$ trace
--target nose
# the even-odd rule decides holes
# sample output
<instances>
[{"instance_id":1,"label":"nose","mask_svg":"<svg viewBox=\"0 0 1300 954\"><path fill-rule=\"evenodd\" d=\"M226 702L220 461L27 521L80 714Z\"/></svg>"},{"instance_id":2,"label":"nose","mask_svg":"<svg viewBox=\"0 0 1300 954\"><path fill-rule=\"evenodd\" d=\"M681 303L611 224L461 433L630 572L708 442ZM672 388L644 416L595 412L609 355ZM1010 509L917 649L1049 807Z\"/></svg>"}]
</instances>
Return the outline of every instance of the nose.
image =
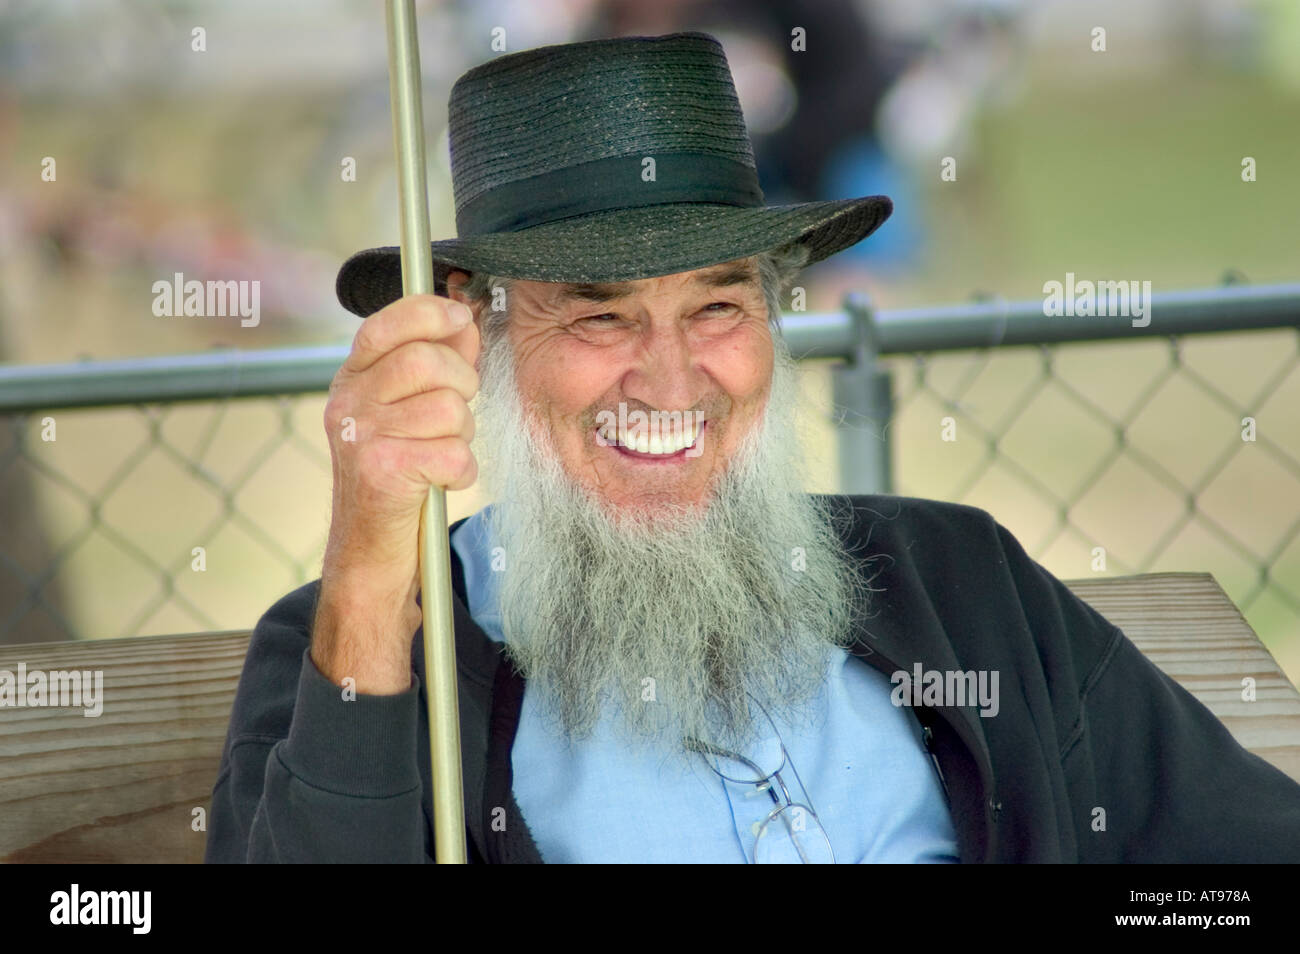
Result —
<instances>
[{"instance_id":1,"label":"nose","mask_svg":"<svg viewBox=\"0 0 1300 954\"><path fill-rule=\"evenodd\" d=\"M684 326L676 321L653 321L646 324L641 334L637 361L624 377L623 390L628 398L643 402L652 409L685 411L692 408L706 390L707 375L697 364L697 359Z\"/></svg>"}]
</instances>

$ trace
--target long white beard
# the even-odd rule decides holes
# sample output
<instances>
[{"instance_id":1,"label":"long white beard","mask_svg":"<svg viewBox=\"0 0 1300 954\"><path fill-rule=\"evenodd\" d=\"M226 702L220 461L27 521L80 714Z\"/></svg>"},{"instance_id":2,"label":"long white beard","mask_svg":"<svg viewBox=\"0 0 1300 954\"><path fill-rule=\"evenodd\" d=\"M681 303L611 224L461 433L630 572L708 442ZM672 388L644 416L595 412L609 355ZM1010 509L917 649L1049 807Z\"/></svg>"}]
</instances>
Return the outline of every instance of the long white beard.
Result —
<instances>
[{"instance_id":1,"label":"long white beard","mask_svg":"<svg viewBox=\"0 0 1300 954\"><path fill-rule=\"evenodd\" d=\"M868 595L827 515L801 487L801 452L794 423L799 394L797 370L782 339L774 334L777 355L767 408L715 483L705 507L655 508L652 521L614 514L563 470L549 436L531 428L515 385L511 349L505 335L486 346L480 365L480 394L476 415L481 473L496 501L489 527L506 558L500 588L503 629L507 647L529 686L572 739L586 737L608 711L615 734L628 744L655 746L662 754L679 755L687 735L743 752L767 726L752 700L790 725L806 725L807 704L823 686L832 649L850 644L854 614Z\"/></svg>"}]
</instances>

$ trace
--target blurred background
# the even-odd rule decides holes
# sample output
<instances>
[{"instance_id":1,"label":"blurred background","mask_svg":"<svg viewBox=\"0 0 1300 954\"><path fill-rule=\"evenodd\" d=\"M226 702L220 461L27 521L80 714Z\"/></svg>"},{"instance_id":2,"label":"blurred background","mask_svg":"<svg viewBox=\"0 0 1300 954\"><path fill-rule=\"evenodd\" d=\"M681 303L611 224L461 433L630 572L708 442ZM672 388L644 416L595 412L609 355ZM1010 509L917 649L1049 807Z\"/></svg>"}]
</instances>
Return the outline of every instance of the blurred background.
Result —
<instances>
[{"instance_id":1,"label":"blurred background","mask_svg":"<svg viewBox=\"0 0 1300 954\"><path fill-rule=\"evenodd\" d=\"M888 193L897 211L877 235L804 273L808 311L837 311L850 290L886 310L988 299L1041 300L1045 281L1079 278L1151 281L1154 292L1300 281L1300 4L1289 0L1164 0L1019 3L1014 0L518 0L418 3L427 123L431 228L435 239L455 235L446 138L446 96L458 74L505 51L595 37L705 29L727 48L770 204ZM12 365L346 344L359 324L333 297L336 269L355 250L399 242L383 5L355 0L180 2L0 2L0 363ZM894 492L970 503L987 509L1061 579L1162 570L1212 571L1293 680L1300 683L1300 339L1295 328L1240 332L1225 314L1220 334L890 356L896 413L889 423ZM248 629L278 596L317 576L329 520L330 464L321 423L324 395L26 410L0 420L0 643ZM260 281L261 321L252 328L233 318L155 317L153 282L186 279ZM804 362L812 491L839 490L829 361ZM453 520L484 505L477 488L449 496ZM1241 440L1241 417L1257 420L1258 441ZM959 439L941 441L940 419L954 418ZM1243 157L1257 161L1256 181L1242 181ZM804 28L806 50L790 49L794 29Z\"/></svg>"}]
</instances>

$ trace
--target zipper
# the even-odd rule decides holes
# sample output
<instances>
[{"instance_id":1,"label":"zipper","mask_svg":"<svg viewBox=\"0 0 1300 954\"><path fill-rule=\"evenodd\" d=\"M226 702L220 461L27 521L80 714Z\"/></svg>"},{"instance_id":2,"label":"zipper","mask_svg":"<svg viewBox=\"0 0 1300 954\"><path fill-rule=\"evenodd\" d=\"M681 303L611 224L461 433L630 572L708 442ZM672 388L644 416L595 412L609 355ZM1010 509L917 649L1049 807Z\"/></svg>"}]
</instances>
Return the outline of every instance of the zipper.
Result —
<instances>
[{"instance_id":1,"label":"zipper","mask_svg":"<svg viewBox=\"0 0 1300 954\"><path fill-rule=\"evenodd\" d=\"M933 746L933 731L930 725L924 723L923 728L923 740L927 751L937 773L945 794L946 799L951 807L951 798L947 784L938 759Z\"/></svg>"}]
</instances>

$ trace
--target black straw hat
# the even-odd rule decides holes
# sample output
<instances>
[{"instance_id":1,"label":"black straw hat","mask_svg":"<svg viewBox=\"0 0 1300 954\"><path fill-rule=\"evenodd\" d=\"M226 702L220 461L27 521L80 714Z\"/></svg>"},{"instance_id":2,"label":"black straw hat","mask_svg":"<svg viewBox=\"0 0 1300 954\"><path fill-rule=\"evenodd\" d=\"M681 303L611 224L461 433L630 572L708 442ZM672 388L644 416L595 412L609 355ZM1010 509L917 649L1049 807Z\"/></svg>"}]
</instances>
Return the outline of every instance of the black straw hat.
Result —
<instances>
[{"instance_id":1,"label":"black straw hat","mask_svg":"<svg viewBox=\"0 0 1300 954\"><path fill-rule=\"evenodd\" d=\"M431 242L436 291L442 295L450 269L541 281L585 282L628 281L687 271L753 255L797 239L808 248L810 265L860 241L878 228L893 210L885 195L765 207L752 149L723 49L716 39L700 32L654 37L628 37L549 46L498 57L463 74L452 87L449 103L449 136L458 238ZM402 296L399 247L382 247L356 253L340 268L336 288L339 301L362 318Z\"/></svg>"}]
</instances>

